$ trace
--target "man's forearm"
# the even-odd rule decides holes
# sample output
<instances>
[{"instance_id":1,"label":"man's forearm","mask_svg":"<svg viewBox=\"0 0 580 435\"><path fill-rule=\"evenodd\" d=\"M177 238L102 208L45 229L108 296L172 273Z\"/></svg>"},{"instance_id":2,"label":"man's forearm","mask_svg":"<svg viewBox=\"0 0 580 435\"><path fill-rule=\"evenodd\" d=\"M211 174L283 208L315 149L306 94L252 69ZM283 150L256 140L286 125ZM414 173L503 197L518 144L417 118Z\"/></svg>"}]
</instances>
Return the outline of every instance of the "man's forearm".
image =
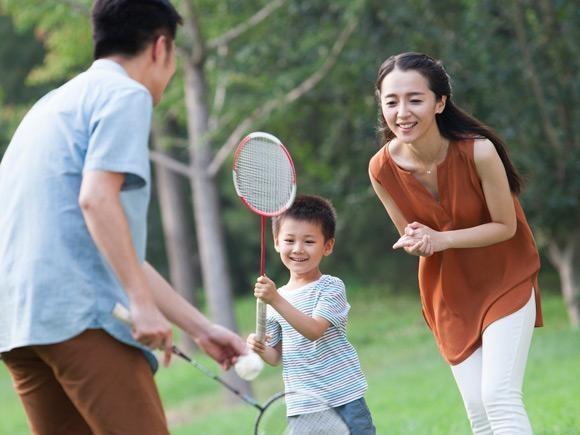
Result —
<instances>
[{"instance_id":1,"label":"man's forearm","mask_svg":"<svg viewBox=\"0 0 580 435\"><path fill-rule=\"evenodd\" d=\"M146 261L143 265L143 269L148 282L153 294L154 299L160 310L169 321L188 333L195 338L200 334L205 332L211 326L211 322L198 310L190 304L187 300L171 287L169 283Z\"/></svg>"}]
</instances>

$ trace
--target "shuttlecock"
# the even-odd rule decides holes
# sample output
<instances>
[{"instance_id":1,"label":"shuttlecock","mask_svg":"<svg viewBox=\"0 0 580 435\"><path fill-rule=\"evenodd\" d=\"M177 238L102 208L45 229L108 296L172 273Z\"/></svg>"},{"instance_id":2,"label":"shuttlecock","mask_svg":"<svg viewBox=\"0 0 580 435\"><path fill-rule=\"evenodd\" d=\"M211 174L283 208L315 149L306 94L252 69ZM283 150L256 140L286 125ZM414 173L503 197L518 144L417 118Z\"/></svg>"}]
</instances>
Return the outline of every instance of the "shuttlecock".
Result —
<instances>
[{"instance_id":1,"label":"shuttlecock","mask_svg":"<svg viewBox=\"0 0 580 435\"><path fill-rule=\"evenodd\" d=\"M245 380L250 381L256 378L263 368L264 365L262 359L254 352L248 352L250 353L240 356L234 366L235 370L239 377Z\"/></svg>"}]
</instances>

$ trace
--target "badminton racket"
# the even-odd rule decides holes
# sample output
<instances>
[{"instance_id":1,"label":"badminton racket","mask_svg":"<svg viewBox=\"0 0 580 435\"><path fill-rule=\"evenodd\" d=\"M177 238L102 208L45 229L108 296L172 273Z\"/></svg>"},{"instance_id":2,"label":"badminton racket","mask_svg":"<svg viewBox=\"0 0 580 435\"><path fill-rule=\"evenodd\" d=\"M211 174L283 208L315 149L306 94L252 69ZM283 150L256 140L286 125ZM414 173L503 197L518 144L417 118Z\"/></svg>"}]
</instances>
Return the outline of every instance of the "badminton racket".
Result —
<instances>
[{"instance_id":1,"label":"badminton racket","mask_svg":"<svg viewBox=\"0 0 580 435\"><path fill-rule=\"evenodd\" d=\"M288 209L293 203L296 193L296 174L292 159L288 151L279 139L269 133L259 132L254 132L245 137L238 145L234 156L233 171L233 182L237 194L248 208L260 216L261 228L260 235L261 239L260 260L260 276L265 275L266 250L265 228L267 218L279 215ZM256 309L256 337L263 342L265 335L266 311L266 304L258 298Z\"/></svg>"},{"instance_id":2,"label":"badminton racket","mask_svg":"<svg viewBox=\"0 0 580 435\"><path fill-rule=\"evenodd\" d=\"M246 403L259 411L254 424L254 435L280 435L284 434L301 435L348 435L350 432L342 416L323 399L312 393L301 391L280 392L273 395L262 405L253 398L239 391L209 369L189 356L174 345L171 352L194 366L208 377L218 382ZM131 326L132 322L129 310L118 302L112 312L116 318ZM287 404L297 404L302 407L306 407L314 411L309 413L291 417L287 417Z\"/></svg>"}]
</instances>

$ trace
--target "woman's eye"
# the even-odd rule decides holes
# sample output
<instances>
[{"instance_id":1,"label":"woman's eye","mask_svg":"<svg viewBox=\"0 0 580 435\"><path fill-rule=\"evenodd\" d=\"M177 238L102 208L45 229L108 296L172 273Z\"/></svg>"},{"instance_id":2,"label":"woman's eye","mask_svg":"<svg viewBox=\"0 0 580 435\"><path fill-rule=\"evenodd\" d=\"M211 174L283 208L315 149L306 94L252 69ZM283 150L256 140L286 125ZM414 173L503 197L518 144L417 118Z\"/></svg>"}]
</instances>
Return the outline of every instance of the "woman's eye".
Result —
<instances>
[{"instance_id":1,"label":"woman's eye","mask_svg":"<svg viewBox=\"0 0 580 435\"><path fill-rule=\"evenodd\" d=\"M420 103L423 101L421 100L414 99L410 101L412 102L410 103Z\"/></svg>"}]
</instances>

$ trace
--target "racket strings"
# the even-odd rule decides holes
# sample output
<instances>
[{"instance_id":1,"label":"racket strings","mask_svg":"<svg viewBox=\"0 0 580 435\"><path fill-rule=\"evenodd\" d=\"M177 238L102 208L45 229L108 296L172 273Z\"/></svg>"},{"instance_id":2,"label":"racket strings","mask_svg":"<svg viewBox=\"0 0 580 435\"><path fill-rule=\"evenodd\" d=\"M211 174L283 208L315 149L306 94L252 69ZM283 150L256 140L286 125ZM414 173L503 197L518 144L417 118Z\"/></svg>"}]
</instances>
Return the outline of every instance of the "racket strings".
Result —
<instances>
[{"instance_id":1,"label":"racket strings","mask_svg":"<svg viewBox=\"0 0 580 435\"><path fill-rule=\"evenodd\" d=\"M235 174L236 187L239 195L245 199L253 208L264 214L271 215L285 209L294 196L294 173L292 164L283 147L276 143L263 138L251 138L238 153Z\"/></svg>"},{"instance_id":2,"label":"racket strings","mask_svg":"<svg viewBox=\"0 0 580 435\"><path fill-rule=\"evenodd\" d=\"M302 392L290 392L285 394L280 394L268 403L256 424L255 433L266 435L280 435L284 434L293 435L346 435L350 434L348 427L338 412L332 408L325 402L306 393ZM305 399L309 401L317 411L288 417L287 412L288 400L292 401Z\"/></svg>"}]
</instances>

